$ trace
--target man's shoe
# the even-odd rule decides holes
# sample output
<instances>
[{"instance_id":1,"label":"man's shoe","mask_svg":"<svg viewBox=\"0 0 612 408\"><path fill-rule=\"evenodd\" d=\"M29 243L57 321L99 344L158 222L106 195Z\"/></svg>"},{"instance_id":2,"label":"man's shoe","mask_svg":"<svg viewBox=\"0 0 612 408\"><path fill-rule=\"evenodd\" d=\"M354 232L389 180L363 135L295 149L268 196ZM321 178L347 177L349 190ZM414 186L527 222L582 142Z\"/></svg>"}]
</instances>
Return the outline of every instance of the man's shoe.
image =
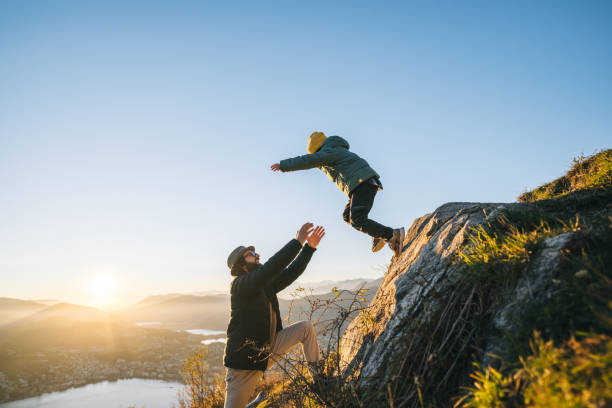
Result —
<instances>
[{"instance_id":1,"label":"man's shoe","mask_svg":"<svg viewBox=\"0 0 612 408\"><path fill-rule=\"evenodd\" d=\"M384 246L386 242L383 238L381 238L373 237L372 248L372 252L377 252L381 250Z\"/></svg>"},{"instance_id":2,"label":"man's shoe","mask_svg":"<svg viewBox=\"0 0 612 408\"><path fill-rule=\"evenodd\" d=\"M403 244L405 236L405 231L403 227L393 230L393 236L388 242L389 246L393 251L395 256L398 257L402 252L403 248Z\"/></svg>"},{"instance_id":3,"label":"man's shoe","mask_svg":"<svg viewBox=\"0 0 612 408\"><path fill-rule=\"evenodd\" d=\"M255 399L248 404L247 404L245 408L254 408L258 407L261 403L265 401L267 397L266 393L262 391L262 392L259 393Z\"/></svg>"}]
</instances>

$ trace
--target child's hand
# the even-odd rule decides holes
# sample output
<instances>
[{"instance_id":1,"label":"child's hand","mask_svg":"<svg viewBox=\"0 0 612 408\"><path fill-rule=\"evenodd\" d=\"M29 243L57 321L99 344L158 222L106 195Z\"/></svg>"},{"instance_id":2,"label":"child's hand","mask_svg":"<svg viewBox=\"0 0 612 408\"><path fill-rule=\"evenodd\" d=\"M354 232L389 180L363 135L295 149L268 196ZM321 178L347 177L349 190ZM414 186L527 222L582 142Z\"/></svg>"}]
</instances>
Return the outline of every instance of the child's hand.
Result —
<instances>
[{"instance_id":1,"label":"child's hand","mask_svg":"<svg viewBox=\"0 0 612 408\"><path fill-rule=\"evenodd\" d=\"M277 172L275 171L280 171L279 163L274 163L276 164L271 165L271 167L270 167L272 171Z\"/></svg>"}]
</instances>

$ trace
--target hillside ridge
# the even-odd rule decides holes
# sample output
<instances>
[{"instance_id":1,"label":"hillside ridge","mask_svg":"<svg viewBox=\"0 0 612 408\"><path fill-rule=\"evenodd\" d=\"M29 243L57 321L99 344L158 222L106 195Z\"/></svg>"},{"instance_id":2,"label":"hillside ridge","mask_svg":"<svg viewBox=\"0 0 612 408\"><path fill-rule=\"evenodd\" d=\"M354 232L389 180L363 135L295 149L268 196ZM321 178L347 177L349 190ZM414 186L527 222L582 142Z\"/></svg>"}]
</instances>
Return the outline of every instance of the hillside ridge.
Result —
<instances>
[{"instance_id":1,"label":"hillside ridge","mask_svg":"<svg viewBox=\"0 0 612 408\"><path fill-rule=\"evenodd\" d=\"M553 195L514 203L479 203L459 202L447 203L415 220L409 228L401 255L393 259L377 292L368 307L351 322L342 339L342 375L347 384L360 388L360 401L375 402L392 394L401 406L450 406L463 394L468 402L474 398L464 390L479 376L473 366L482 367L482 379L489 368L505 370L520 363L519 356L531 354L530 342L542 339L560 347L579 333L587 332L610 336L610 327L604 316L610 319L611 290L612 192L610 150L605 150L594 157L583 159L570 170L568 178L576 173L575 166L581 166L581 184ZM607 180L603 184L589 181L591 169L596 180Z\"/></svg>"}]
</instances>

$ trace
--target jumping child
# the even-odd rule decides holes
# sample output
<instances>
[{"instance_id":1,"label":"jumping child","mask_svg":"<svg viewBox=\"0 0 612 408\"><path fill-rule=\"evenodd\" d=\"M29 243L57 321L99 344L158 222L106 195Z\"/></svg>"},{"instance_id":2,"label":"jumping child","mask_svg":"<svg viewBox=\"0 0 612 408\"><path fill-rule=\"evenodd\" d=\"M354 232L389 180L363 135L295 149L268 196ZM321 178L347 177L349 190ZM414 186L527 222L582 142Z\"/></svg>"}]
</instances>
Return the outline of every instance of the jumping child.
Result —
<instances>
[{"instance_id":1,"label":"jumping child","mask_svg":"<svg viewBox=\"0 0 612 408\"><path fill-rule=\"evenodd\" d=\"M343 219L354 228L371 236L373 240L372 251L377 252L387 243L397 257L402 252L405 232L403 227L395 229L382 225L368 218L376 193L383 188L379 176L368 164L364 159L349 150L349 143L344 139L338 136L326 137L323 132L314 132L310 135L307 150L308 154L280 161L271 166L271 170L284 172L309 169L314 167L321 169L350 199L343 212Z\"/></svg>"}]
</instances>

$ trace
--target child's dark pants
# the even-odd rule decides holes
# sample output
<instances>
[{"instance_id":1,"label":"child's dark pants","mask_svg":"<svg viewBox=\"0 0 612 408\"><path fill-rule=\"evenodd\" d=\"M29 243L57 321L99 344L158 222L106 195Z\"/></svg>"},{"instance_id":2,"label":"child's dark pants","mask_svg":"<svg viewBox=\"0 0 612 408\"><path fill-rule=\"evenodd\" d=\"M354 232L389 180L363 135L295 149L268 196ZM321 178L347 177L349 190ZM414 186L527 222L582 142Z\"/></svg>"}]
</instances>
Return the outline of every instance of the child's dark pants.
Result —
<instances>
[{"instance_id":1,"label":"child's dark pants","mask_svg":"<svg viewBox=\"0 0 612 408\"><path fill-rule=\"evenodd\" d=\"M388 240L392 238L393 234L393 229L382 225L368 218L368 215L373 205L375 196L378 190L377 186L367 182L363 182L351 192L350 199L343 212L343 218L345 222L349 223L352 227L373 237L381 238Z\"/></svg>"}]
</instances>

